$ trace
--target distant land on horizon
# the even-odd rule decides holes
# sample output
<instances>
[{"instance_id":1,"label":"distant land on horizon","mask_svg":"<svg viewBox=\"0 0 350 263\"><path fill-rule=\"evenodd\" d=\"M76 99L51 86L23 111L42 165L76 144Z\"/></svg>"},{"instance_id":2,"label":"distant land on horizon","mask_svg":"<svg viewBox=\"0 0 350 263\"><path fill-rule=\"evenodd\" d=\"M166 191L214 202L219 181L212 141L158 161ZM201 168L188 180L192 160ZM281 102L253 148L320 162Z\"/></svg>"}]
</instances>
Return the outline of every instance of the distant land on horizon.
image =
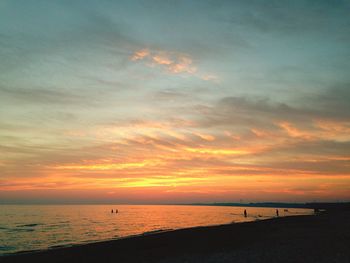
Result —
<instances>
[{"instance_id":1,"label":"distant land on horizon","mask_svg":"<svg viewBox=\"0 0 350 263\"><path fill-rule=\"evenodd\" d=\"M350 209L350 202L313 202L297 203L275 202L256 202L252 203L253 202L249 203L194 203L190 205L203 206L222 206L255 207L265 207L286 208L308 208L312 209L316 208L327 209Z\"/></svg>"}]
</instances>

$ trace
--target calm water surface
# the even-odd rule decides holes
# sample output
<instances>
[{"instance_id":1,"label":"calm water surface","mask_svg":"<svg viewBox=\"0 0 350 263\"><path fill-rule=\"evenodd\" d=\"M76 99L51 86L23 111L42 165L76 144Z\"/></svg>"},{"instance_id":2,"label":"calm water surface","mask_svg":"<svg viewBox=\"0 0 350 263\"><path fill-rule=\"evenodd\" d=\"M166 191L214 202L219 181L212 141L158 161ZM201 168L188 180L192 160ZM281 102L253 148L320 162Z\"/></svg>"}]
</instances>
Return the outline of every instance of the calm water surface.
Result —
<instances>
[{"instance_id":1,"label":"calm water surface","mask_svg":"<svg viewBox=\"0 0 350 263\"><path fill-rule=\"evenodd\" d=\"M33 206L25 205L0 205L0 255L27 250L44 249L57 246L62 246L118 238L161 230L166 230L202 226L234 223L264 219L275 216L275 208L270 208L199 206L144 205L37 205ZM304 209L289 209L285 211L279 208L280 216L286 216L306 214L311 214L312 210ZM111 213L111 209L119 209L119 214ZM243 216L243 209L247 209L248 217Z\"/></svg>"}]
</instances>

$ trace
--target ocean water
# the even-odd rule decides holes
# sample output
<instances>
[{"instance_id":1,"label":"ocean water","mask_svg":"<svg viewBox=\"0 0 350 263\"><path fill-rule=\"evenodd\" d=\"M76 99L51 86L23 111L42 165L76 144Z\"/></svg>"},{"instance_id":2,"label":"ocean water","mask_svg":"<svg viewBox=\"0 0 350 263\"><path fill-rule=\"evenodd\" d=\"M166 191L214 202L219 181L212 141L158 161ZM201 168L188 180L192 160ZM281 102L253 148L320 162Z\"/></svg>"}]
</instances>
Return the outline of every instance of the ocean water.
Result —
<instances>
[{"instance_id":1,"label":"ocean water","mask_svg":"<svg viewBox=\"0 0 350 263\"><path fill-rule=\"evenodd\" d=\"M114 239L134 235L145 234L159 231L201 226L235 223L265 219L275 217L275 208L233 207L207 206L138 205L0 205L0 255L23 251L45 249L60 246L66 246L97 241ZM290 209L286 211L279 209L280 216L291 216L313 213L308 209ZM246 218L242 215L245 208L249 212ZM111 213L111 209L118 209L118 213Z\"/></svg>"}]
</instances>

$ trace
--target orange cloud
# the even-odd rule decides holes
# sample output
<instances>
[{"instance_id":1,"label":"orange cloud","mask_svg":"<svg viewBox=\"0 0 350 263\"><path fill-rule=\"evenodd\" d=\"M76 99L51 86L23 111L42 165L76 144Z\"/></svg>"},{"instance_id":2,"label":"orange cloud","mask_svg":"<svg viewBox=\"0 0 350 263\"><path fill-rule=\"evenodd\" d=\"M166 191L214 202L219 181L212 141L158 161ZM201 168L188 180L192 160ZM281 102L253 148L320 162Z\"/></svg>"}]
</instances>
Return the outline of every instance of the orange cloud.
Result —
<instances>
[{"instance_id":1,"label":"orange cloud","mask_svg":"<svg viewBox=\"0 0 350 263\"><path fill-rule=\"evenodd\" d=\"M202 79L208 81L217 81L219 78L217 76L208 74L205 74L201 76Z\"/></svg>"},{"instance_id":2,"label":"orange cloud","mask_svg":"<svg viewBox=\"0 0 350 263\"><path fill-rule=\"evenodd\" d=\"M141 60L150 55L150 51L146 49L142 49L140 50L135 52L131 58L131 60L135 61L137 60Z\"/></svg>"},{"instance_id":3,"label":"orange cloud","mask_svg":"<svg viewBox=\"0 0 350 263\"><path fill-rule=\"evenodd\" d=\"M267 198L269 196L324 196L336 193L343 197L349 190L350 175L347 171L349 156L345 154L327 152L323 155L303 153L297 149L293 152L289 146L296 147L298 142L330 133L343 134L346 129L346 124L331 129L324 124L318 124L319 128L308 126L309 130L297 128L290 122L278 123L280 129L269 129L265 127L250 128L243 131L227 127L215 130L199 127L197 122L180 119L166 121L154 120L135 120L121 121L100 127L95 130L99 144L86 148L71 149L70 153L75 159L68 157L51 158L55 163L42 157L44 163L32 168L31 178L5 176L6 172L12 172L8 162L2 162L2 177L0 181L0 190L8 191L46 189L73 189L90 190L92 194L102 190L108 193L126 191L140 191L140 197L146 198L146 193L153 197L160 197L165 193L186 193L190 196L200 193L209 195L221 193L229 200L229 196L247 195ZM326 165L335 165L331 172L320 169L321 161ZM35 177L36 170L40 170L42 177ZM18 169L17 174L24 173ZM71 135L80 136L80 133Z\"/></svg>"},{"instance_id":4,"label":"orange cloud","mask_svg":"<svg viewBox=\"0 0 350 263\"><path fill-rule=\"evenodd\" d=\"M195 135L206 141L214 141L215 139L215 137L211 135L201 133L197 132L195 132L194 135Z\"/></svg>"},{"instance_id":5,"label":"orange cloud","mask_svg":"<svg viewBox=\"0 0 350 263\"><path fill-rule=\"evenodd\" d=\"M174 60L173 62L169 57L168 58L166 54L157 54L159 55L154 55L152 58L152 60L156 63L160 65L169 65L174 64Z\"/></svg>"},{"instance_id":6,"label":"orange cloud","mask_svg":"<svg viewBox=\"0 0 350 263\"><path fill-rule=\"evenodd\" d=\"M180 56L182 57L179 57L177 63L175 63L171 64L168 68L169 71L176 74L181 73L195 74L197 72L197 68L193 66L192 65L193 62L192 61L189 57L184 56Z\"/></svg>"},{"instance_id":7,"label":"orange cloud","mask_svg":"<svg viewBox=\"0 0 350 263\"><path fill-rule=\"evenodd\" d=\"M321 133L324 137L337 139L342 140L350 140L350 122L340 121L316 119L318 120L314 120L314 124L317 128L321 129Z\"/></svg>"},{"instance_id":8,"label":"orange cloud","mask_svg":"<svg viewBox=\"0 0 350 263\"><path fill-rule=\"evenodd\" d=\"M159 160L146 160L141 162L125 163L105 163L85 164L80 164L62 165L53 167L53 168L58 169L79 170L121 170L125 169L142 168L159 165L163 162Z\"/></svg>"},{"instance_id":9,"label":"orange cloud","mask_svg":"<svg viewBox=\"0 0 350 263\"><path fill-rule=\"evenodd\" d=\"M203 154L216 155L242 155L250 153L246 150L232 149L218 149L200 148L186 148L186 151Z\"/></svg>"},{"instance_id":10,"label":"orange cloud","mask_svg":"<svg viewBox=\"0 0 350 263\"><path fill-rule=\"evenodd\" d=\"M193 60L189 55L187 55L175 52L157 51L151 51L147 49L142 49L134 52L131 57L131 61L144 60L149 63L145 65L151 65L149 66L157 65L162 66L168 73L175 74L186 74L194 76L206 81L214 81L218 80L218 77L212 74L205 74L199 73L197 67L194 65Z\"/></svg>"},{"instance_id":11,"label":"orange cloud","mask_svg":"<svg viewBox=\"0 0 350 263\"><path fill-rule=\"evenodd\" d=\"M278 125L280 127L287 132L287 134L291 137L301 137L299 138L309 139L313 137L312 134L304 131L302 131L298 129L291 123L284 121L283 122L279 122Z\"/></svg>"}]
</instances>

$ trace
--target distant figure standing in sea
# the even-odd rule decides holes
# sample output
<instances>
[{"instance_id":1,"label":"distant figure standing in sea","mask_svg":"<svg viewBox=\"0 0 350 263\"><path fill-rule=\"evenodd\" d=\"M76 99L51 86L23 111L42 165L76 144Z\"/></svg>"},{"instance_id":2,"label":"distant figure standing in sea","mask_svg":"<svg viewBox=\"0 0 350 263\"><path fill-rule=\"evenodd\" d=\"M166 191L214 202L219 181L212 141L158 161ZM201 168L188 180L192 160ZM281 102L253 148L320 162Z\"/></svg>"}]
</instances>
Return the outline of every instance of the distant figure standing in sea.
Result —
<instances>
[{"instance_id":1,"label":"distant figure standing in sea","mask_svg":"<svg viewBox=\"0 0 350 263\"><path fill-rule=\"evenodd\" d=\"M280 210L276 209L276 216L279 217L279 211Z\"/></svg>"},{"instance_id":2,"label":"distant figure standing in sea","mask_svg":"<svg viewBox=\"0 0 350 263\"><path fill-rule=\"evenodd\" d=\"M112 208L111 213L113 213L114 212Z\"/></svg>"},{"instance_id":3,"label":"distant figure standing in sea","mask_svg":"<svg viewBox=\"0 0 350 263\"><path fill-rule=\"evenodd\" d=\"M244 217L247 217L247 212L248 211L244 210Z\"/></svg>"}]
</instances>

